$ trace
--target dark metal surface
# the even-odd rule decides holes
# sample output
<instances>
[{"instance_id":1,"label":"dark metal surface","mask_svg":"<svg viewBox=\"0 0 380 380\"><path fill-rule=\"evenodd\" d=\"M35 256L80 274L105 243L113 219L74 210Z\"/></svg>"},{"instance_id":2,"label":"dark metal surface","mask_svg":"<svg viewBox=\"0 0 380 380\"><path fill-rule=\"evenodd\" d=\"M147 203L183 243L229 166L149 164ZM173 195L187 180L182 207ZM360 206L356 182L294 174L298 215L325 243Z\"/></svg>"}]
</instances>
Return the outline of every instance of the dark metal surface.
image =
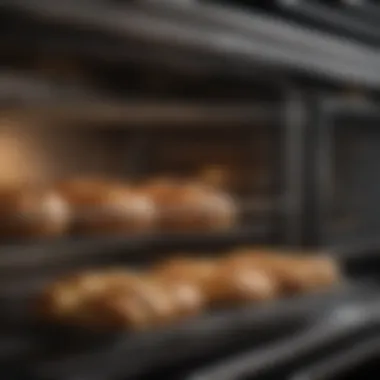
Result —
<instances>
[{"instance_id":1,"label":"dark metal surface","mask_svg":"<svg viewBox=\"0 0 380 380\"><path fill-rule=\"evenodd\" d=\"M291 376L289 380L332 380L355 379L355 376L366 379L379 377L379 373L380 367L377 366L377 371L374 370L373 362L378 361L380 354L380 338L377 333L375 336L364 341L354 344L351 348L346 348L326 359L318 361L307 368L301 369Z\"/></svg>"},{"instance_id":2,"label":"dark metal surface","mask_svg":"<svg viewBox=\"0 0 380 380\"><path fill-rule=\"evenodd\" d=\"M177 366L201 358L215 358L219 355L225 355L268 341L273 341L313 321L328 310L359 302L365 302L378 296L378 288L376 284L353 280L325 293L306 295L264 304L244 307L238 309L212 312L166 329L138 334L100 334L72 328L60 329L55 326L41 325L31 318L31 314L34 297L45 283L56 277L56 270L79 270L83 265L92 266L98 261L93 256L87 258L87 263L79 264L75 257L80 251L70 253L65 266L63 261L39 263L35 262L31 269L26 264L19 274L6 277L6 269L3 273L0 300L2 312L1 327L9 334L12 330L24 331L24 339L18 339L7 358L19 359L23 355L33 359L29 361L28 369L40 379L70 379L79 376L94 379L116 379L122 376L139 376L163 367ZM98 265L133 265L161 257L160 251L151 247L151 253L144 252L147 246L129 246L129 250L119 242L112 241L114 245L104 246ZM133 362L125 360L133 356ZM117 256L112 250L119 250ZM5 334L0 330L0 337Z\"/></svg>"},{"instance_id":3,"label":"dark metal surface","mask_svg":"<svg viewBox=\"0 0 380 380\"><path fill-rule=\"evenodd\" d=\"M178 128L199 126L220 127L231 124L246 125L268 125L279 124L279 115L275 110L278 106L270 102L246 102L212 100L196 101L145 100L134 97L124 98L108 96L91 87L80 86L74 82L69 84L55 82L41 75L24 72L2 70L0 76L0 107L3 112L7 112L12 115L21 115L29 120L33 117L51 121L60 121L66 125L70 123L95 126L105 126L116 125L122 128L141 126L158 127L167 127L174 126Z\"/></svg>"},{"instance_id":4,"label":"dark metal surface","mask_svg":"<svg viewBox=\"0 0 380 380\"><path fill-rule=\"evenodd\" d=\"M60 3L40 0L20 1L2 1L3 7L14 9L42 22L48 22L75 28L97 31L119 38L124 38L136 46L154 51L153 47L173 51L190 52L206 57L221 57L227 68L230 65L237 67L245 62L253 73L252 64L258 64L262 69L279 70L291 70L308 76L313 75L339 82L360 83L366 86L377 86L380 82L377 69L380 56L375 50L324 34L289 25L273 18L255 13L247 15L243 12L216 5L208 5L201 2L190 2L186 5L170 2L157 5L149 4L145 7L131 4L121 7L107 7L98 3L86 3L71 2Z\"/></svg>"},{"instance_id":5,"label":"dark metal surface","mask_svg":"<svg viewBox=\"0 0 380 380\"><path fill-rule=\"evenodd\" d=\"M44 267L49 268L52 264L56 267L63 265L68 262L74 264L84 259L88 261L100 256L107 257L107 252L112 258L112 252L120 257L124 257L126 260L131 259L144 260L144 249L150 249L148 256L152 259L152 251L157 250L157 255L162 255L163 250L171 251L180 250L193 251L201 248L206 250L221 249L239 244L267 243L272 229L265 225L252 226L252 227L233 229L229 231L217 232L172 234L140 235L135 236L74 238L54 241L16 243L2 245L0 251L0 271L4 276L11 268L28 269L33 270ZM137 251L142 253L136 256Z\"/></svg>"},{"instance_id":6,"label":"dark metal surface","mask_svg":"<svg viewBox=\"0 0 380 380\"><path fill-rule=\"evenodd\" d=\"M275 172L280 179L279 184L279 195L280 210L285 210L280 214L278 213L274 215L280 222L280 230L283 236L278 240L284 244L298 246L302 243L302 215L304 196L303 187L304 145L307 104L304 99L302 92L289 88L284 97L283 127L280 131L280 136L278 145L274 150L284 153L280 157L274 152L272 153L279 163Z\"/></svg>"},{"instance_id":7,"label":"dark metal surface","mask_svg":"<svg viewBox=\"0 0 380 380\"><path fill-rule=\"evenodd\" d=\"M308 130L306 134L305 164L304 217L305 244L313 246L323 244L322 236L324 240L328 221L327 216L331 209L332 185L332 160L331 131L332 125L325 111L325 101L321 98L312 96L309 100L310 104L307 126Z\"/></svg>"},{"instance_id":8,"label":"dark metal surface","mask_svg":"<svg viewBox=\"0 0 380 380\"><path fill-rule=\"evenodd\" d=\"M329 310L335 310L345 306L372 302L378 292L377 288L370 285L352 285L331 292L285 299L277 302L206 314L169 328L138 334L118 333L114 334L94 332L77 329L34 324L28 315L29 324L21 325L17 328L2 321L0 333L0 364L4 361L16 363L24 359L24 372L36 379L68 379L79 378L100 379L139 378L143 375L152 375L159 370L168 371L172 368L191 368L191 363L198 362L197 366L201 366L200 359L212 361L233 355L238 352L271 342L275 346L280 339L289 337L318 321ZM319 336L318 342L324 342L324 338L330 341L341 334L346 335L340 323L336 332L331 324L330 333L322 335L312 332L313 337Z\"/></svg>"},{"instance_id":9,"label":"dark metal surface","mask_svg":"<svg viewBox=\"0 0 380 380\"><path fill-rule=\"evenodd\" d=\"M135 377L150 373L163 367L183 365L190 361L202 358L211 358L224 353L225 357L228 352L232 353L234 349L241 350L245 347L257 346L265 342L276 341L282 336L290 336L293 332L298 331L326 310L333 308L346 302L371 297L369 292L362 293L357 289L358 293L352 291L296 298L292 300L284 300L277 303L260 306L243 308L239 310L222 312L198 318L168 330L155 332L124 338L120 336L112 343L104 344L100 347L92 346L92 350L88 350L80 355L66 352L55 359L43 358L32 366L41 378L58 379L73 376L93 377L103 379L129 377ZM331 334L324 334L320 339L325 339ZM133 356L133 362L124 359Z\"/></svg>"},{"instance_id":10,"label":"dark metal surface","mask_svg":"<svg viewBox=\"0 0 380 380\"><path fill-rule=\"evenodd\" d=\"M218 365L194 373L190 378L196 380L235 380L244 378L257 379L274 369L277 371L291 362L299 362L312 353L317 353L321 354L333 346L346 345L353 341L365 332L370 333L377 330L380 322L379 305L379 301L372 302L372 304L353 305L336 309L321 318L319 322L304 330L290 338L286 338L282 342L273 344L258 350L257 349L237 356L224 361Z\"/></svg>"},{"instance_id":11,"label":"dark metal surface","mask_svg":"<svg viewBox=\"0 0 380 380\"><path fill-rule=\"evenodd\" d=\"M333 34L357 40L364 43L370 44L375 47L379 47L380 37L380 29L377 21L372 17L368 17L371 8L366 9L366 5L362 4L362 6L352 7L324 2L314 0L308 1L292 1L280 0L278 3L282 12L285 17L316 28L333 33Z\"/></svg>"},{"instance_id":12,"label":"dark metal surface","mask_svg":"<svg viewBox=\"0 0 380 380\"><path fill-rule=\"evenodd\" d=\"M311 99L306 146L305 201L305 239L308 244L315 245L354 244L358 242L376 238L380 227L379 213L377 207L377 201L379 186L376 180L377 167L380 137L377 131L377 124L380 119L380 106L376 103L370 103L360 100L340 100L318 96ZM351 137L352 153L346 157L347 161L337 161L337 149L344 145L344 138L350 133ZM351 222L341 227L337 224L336 205ZM339 184L337 174L346 173L343 179Z\"/></svg>"},{"instance_id":13,"label":"dark metal surface","mask_svg":"<svg viewBox=\"0 0 380 380\"><path fill-rule=\"evenodd\" d=\"M162 252L173 255L180 246L188 251L198 249L200 254L204 250L216 249L215 253L228 247L228 243L219 236L212 241L209 234L206 239L194 242L191 238L178 237L177 248L171 239L154 241L115 239L86 242L63 245L59 248L36 246L34 252L24 247L23 258L11 251L2 254L0 304L2 309L1 326L8 335L14 329L20 338L20 331L24 331L22 339L16 337L12 350L6 358L18 360L24 355L32 358L30 371L50 380L80 375L94 377L96 372L102 380L128 374L137 376L164 366L177 366L204 356L209 358L228 353L232 354L232 348L238 351L246 347L252 347L252 343L268 341L310 322L326 310L361 300L370 299L378 293L377 283L356 282L354 276L352 281L325 293L301 296L260 305L251 306L229 311L222 311L206 314L165 330L155 331L140 335L118 334L99 334L72 329L60 329L56 327L42 326L31 318L34 297L46 283L63 273L92 267L145 265L152 261L162 258ZM241 230L235 243L243 244ZM130 367L125 357L136 357ZM366 253L362 247L362 257ZM249 232L246 237L252 239ZM0 337L5 333L0 331Z\"/></svg>"}]
</instances>

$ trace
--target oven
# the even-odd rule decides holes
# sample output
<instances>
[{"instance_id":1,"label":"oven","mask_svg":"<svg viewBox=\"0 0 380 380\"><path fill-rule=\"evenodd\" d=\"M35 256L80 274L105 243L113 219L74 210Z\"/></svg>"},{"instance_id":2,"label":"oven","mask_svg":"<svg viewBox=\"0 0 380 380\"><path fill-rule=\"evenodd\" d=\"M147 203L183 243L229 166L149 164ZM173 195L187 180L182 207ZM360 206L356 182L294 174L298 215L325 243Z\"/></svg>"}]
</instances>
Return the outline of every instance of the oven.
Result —
<instances>
[{"instance_id":1,"label":"oven","mask_svg":"<svg viewBox=\"0 0 380 380\"><path fill-rule=\"evenodd\" d=\"M195 194L215 194L234 203L232 216L222 227L202 209L195 219L198 202L186 207L190 222L170 203L180 196L178 191L165 198L164 211L149 213L154 223L143 223L143 228L119 227L109 227L117 214L98 213L99 195L86 210L70 211L63 228L41 235L41 229L19 230L11 223L37 222L33 212L15 212L0 192L0 376L32 380L140 380L152 378L204 380L273 379L311 380L364 378L367 370L377 371L379 312L378 214L376 169L380 139L376 127L380 114L375 96L379 82L377 53L372 50L378 38L378 27L371 21L378 5L317 2L205 1L86 1L20 0L1 3L4 38L0 42L3 52L0 64L0 190L14 184L21 194L28 194L35 184L57 191L58 185L74 179L87 180L102 192L143 196L147 185L177 184L175 189L196 189ZM115 268L143 273L163 261L181 258L218 260L247 248L278 255L295 266L311 254L317 261L325 257L344 274L337 284L322 291L280 292L277 297L234 307L227 305L203 309L189 319L141 331L92 329L40 320L37 297L52 282L71 273L101 273ZM366 16L367 28L351 28L358 14ZM345 94L348 88L364 88L363 95ZM18 232L10 236L3 229L9 224ZM344 16L337 24L336 12ZM50 231L48 222L42 231ZM300 278L307 282L302 270Z\"/></svg>"}]
</instances>

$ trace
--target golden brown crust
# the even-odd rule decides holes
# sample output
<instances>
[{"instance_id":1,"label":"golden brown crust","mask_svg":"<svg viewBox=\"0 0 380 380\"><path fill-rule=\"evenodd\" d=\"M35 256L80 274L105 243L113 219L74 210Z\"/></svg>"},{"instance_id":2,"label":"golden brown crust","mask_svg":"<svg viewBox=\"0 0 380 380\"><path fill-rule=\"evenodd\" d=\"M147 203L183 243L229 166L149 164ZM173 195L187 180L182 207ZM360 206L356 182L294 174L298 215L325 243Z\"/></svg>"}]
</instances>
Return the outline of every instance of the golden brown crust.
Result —
<instances>
[{"instance_id":1,"label":"golden brown crust","mask_svg":"<svg viewBox=\"0 0 380 380\"><path fill-rule=\"evenodd\" d=\"M109 182L95 179L68 181L57 186L62 195L70 205L75 216L75 231L87 234L95 234L143 232L153 229L156 222L156 211L155 206L150 199L131 187L118 183Z\"/></svg>"},{"instance_id":2,"label":"golden brown crust","mask_svg":"<svg viewBox=\"0 0 380 380\"><path fill-rule=\"evenodd\" d=\"M142 192L152 199L157 206L160 214L159 220L160 228L165 230L174 231L186 231L219 230L229 228L235 224L237 216L237 208L235 203L230 196L222 192L194 182L178 182L167 180L162 180L148 184L141 188Z\"/></svg>"},{"instance_id":3,"label":"golden brown crust","mask_svg":"<svg viewBox=\"0 0 380 380\"><path fill-rule=\"evenodd\" d=\"M47 188L41 186L24 185L26 186L9 186L0 188L0 235L4 237L14 238L23 237L48 237L61 236L67 231L70 218L69 207L63 198L57 193Z\"/></svg>"},{"instance_id":4,"label":"golden brown crust","mask_svg":"<svg viewBox=\"0 0 380 380\"><path fill-rule=\"evenodd\" d=\"M173 278L179 280L184 280L198 282L202 282L207 279L212 275L216 268L217 264L214 260L206 259L194 259L187 257L177 257L160 263L152 268L150 272L162 277L166 277Z\"/></svg>"},{"instance_id":5,"label":"golden brown crust","mask_svg":"<svg viewBox=\"0 0 380 380\"><path fill-rule=\"evenodd\" d=\"M40 298L39 309L43 316L48 319L68 321L75 320L87 320L86 315L91 314L93 309L97 303L96 300L100 297L110 292L115 292L125 287L127 283L137 281L137 276L131 275L127 272L115 271L108 271L103 273L90 272L66 277L57 281L46 289Z\"/></svg>"},{"instance_id":6,"label":"golden brown crust","mask_svg":"<svg viewBox=\"0 0 380 380\"><path fill-rule=\"evenodd\" d=\"M250 265L244 261L226 259L220 263L220 265L214 275L210 279L206 287L209 299L214 303L219 304L236 304L255 301L263 301L275 298L279 293L279 284L276 278L268 271L264 268L257 267L254 265Z\"/></svg>"},{"instance_id":7,"label":"golden brown crust","mask_svg":"<svg viewBox=\"0 0 380 380\"><path fill-rule=\"evenodd\" d=\"M302 292L313 290L317 290L332 285L340 281L340 275L338 266L334 260L330 258L324 257L282 254L267 250L251 250L247 249L239 252L235 252L230 258L230 262L240 262L267 271L271 276L276 278L283 293L286 294L296 294Z\"/></svg>"},{"instance_id":8,"label":"golden brown crust","mask_svg":"<svg viewBox=\"0 0 380 380\"><path fill-rule=\"evenodd\" d=\"M154 279L124 271L113 270L104 272L91 272L66 278L58 281L47 289L41 297L39 304L39 312L46 320L83 325L103 327L139 329L139 328L160 325L174 319L179 314L174 296L164 285Z\"/></svg>"},{"instance_id":9,"label":"golden brown crust","mask_svg":"<svg viewBox=\"0 0 380 380\"><path fill-rule=\"evenodd\" d=\"M174 291L183 311L181 314L193 314L198 310L202 310L209 302L206 286L210 278L214 275L217 265L214 261L207 259L195 259L183 257L168 260L152 268L150 272L153 277L166 284L172 289L176 289Z\"/></svg>"},{"instance_id":10,"label":"golden brown crust","mask_svg":"<svg viewBox=\"0 0 380 380\"><path fill-rule=\"evenodd\" d=\"M255 251L241 251L217 260L178 257L156 265L147 272L137 273L121 269L111 269L104 271L95 271L67 277L57 281L46 289L38 301L38 313L48 321L98 328L139 330L168 324L199 313L209 306L221 305L225 306L253 302L259 302L273 299L282 294L297 294L325 288L334 285L340 278L339 266L333 259L326 257L287 256L261 250Z\"/></svg>"}]
</instances>

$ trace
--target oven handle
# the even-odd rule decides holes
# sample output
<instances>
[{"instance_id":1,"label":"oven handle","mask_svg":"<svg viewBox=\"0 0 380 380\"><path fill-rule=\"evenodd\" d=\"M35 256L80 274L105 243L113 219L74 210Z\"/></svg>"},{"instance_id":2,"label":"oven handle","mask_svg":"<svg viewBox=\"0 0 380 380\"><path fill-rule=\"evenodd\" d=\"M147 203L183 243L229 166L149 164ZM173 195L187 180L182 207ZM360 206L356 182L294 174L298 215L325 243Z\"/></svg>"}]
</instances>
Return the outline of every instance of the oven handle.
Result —
<instances>
[{"instance_id":1,"label":"oven handle","mask_svg":"<svg viewBox=\"0 0 380 380\"><path fill-rule=\"evenodd\" d=\"M369 305L359 305L341 308L334 311L328 314L306 329L290 338L287 338L279 342L270 344L261 349L257 349L241 354L212 366L193 372L186 380L239 380L243 378L259 376L266 371L278 368L293 362L316 351L326 349L342 341L355 337L360 334L374 330L380 325L380 302L378 301Z\"/></svg>"}]
</instances>

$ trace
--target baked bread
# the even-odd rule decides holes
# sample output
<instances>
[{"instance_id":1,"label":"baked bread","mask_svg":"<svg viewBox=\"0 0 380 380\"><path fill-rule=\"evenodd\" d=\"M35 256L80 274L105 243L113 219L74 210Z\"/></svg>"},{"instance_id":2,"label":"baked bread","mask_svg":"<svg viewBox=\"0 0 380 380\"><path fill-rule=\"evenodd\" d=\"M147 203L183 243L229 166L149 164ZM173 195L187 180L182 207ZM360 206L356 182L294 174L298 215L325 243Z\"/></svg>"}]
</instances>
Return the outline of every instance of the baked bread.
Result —
<instances>
[{"instance_id":1,"label":"baked bread","mask_svg":"<svg viewBox=\"0 0 380 380\"><path fill-rule=\"evenodd\" d=\"M58 186L59 191L69 204L72 210L72 214L75 215L73 223L73 230L78 233L89 234L130 233L145 232L153 229L156 221L156 211L153 202L148 198L131 187L122 184L93 179L87 180L77 180L69 181Z\"/></svg>"},{"instance_id":2,"label":"baked bread","mask_svg":"<svg viewBox=\"0 0 380 380\"><path fill-rule=\"evenodd\" d=\"M200 231L221 230L230 228L235 224L237 216L237 208L232 198L225 193L194 182L178 182L167 180L155 181L142 187L141 191L153 200L159 211L159 224L161 229L171 231Z\"/></svg>"},{"instance_id":3,"label":"baked bread","mask_svg":"<svg viewBox=\"0 0 380 380\"><path fill-rule=\"evenodd\" d=\"M165 287L143 276L125 271L112 270L110 271L85 273L60 280L45 289L38 302L38 312L45 319L49 321L88 327L119 329L140 329L160 325L173 319L176 314L175 303L167 292Z\"/></svg>"},{"instance_id":4,"label":"baked bread","mask_svg":"<svg viewBox=\"0 0 380 380\"><path fill-rule=\"evenodd\" d=\"M38 186L26 185L4 186L0 187L0 236L7 238L28 238L51 237L61 236L67 231L70 218L70 211L68 206L64 199L56 192L48 188Z\"/></svg>"},{"instance_id":5,"label":"baked bread","mask_svg":"<svg viewBox=\"0 0 380 380\"><path fill-rule=\"evenodd\" d=\"M279 284L276 277L272 275L269 271L262 267L257 267L243 261L226 259L221 261L217 269L208 282L206 289L207 294L212 304L221 305L228 305L239 304L249 302L256 302L268 300L276 298L279 294Z\"/></svg>"},{"instance_id":6,"label":"baked bread","mask_svg":"<svg viewBox=\"0 0 380 380\"><path fill-rule=\"evenodd\" d=\"M245 265L263 269L269 273L272 277L276 278L283 294L296 294L325 288L331 286L340 281L341 276L339 267L334 259L322 256L299 254L280 253L273 250L257 249L243 249L245 250L235 251L230 257L230 262L239 262Z\"/></svg>"},{"instance_id":7,"label":"baked bread","mask_svg":"<svg viewBox=\"0 0 380 380\"><path fill-rule=\"evenodd\" d=\"M167 261L152 268L150 275L166 286L169 292L173 293L178 305L179 315L184 316L193 315L197 314L205 308L209 302L205 288L216 267L215 263L209 260L194 259L186 258L178 258Z\"/></svg>"}]
</instances>

